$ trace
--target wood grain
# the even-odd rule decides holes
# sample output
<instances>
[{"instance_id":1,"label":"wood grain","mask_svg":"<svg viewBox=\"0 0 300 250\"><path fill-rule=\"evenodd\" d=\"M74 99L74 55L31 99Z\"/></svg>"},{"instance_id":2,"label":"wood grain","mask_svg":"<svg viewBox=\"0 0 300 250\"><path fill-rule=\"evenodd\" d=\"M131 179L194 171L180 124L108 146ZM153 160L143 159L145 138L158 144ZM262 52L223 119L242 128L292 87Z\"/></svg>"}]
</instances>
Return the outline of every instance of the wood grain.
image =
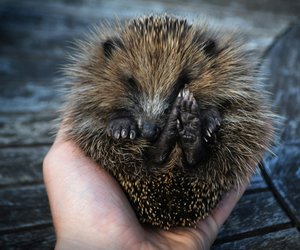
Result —
<instances>
[{"instance_id":1,"label":"wood grain","mask_svg":"<svg viewBox=\"0 0 300 250\"><path fill-rule=\"evenodd\" d=\"M40 147L33 147L25 147L17 148L13 147L9 148L2 148L0 151L0 159L2 159L0 162L0 190L1 192L1 187L21 185L33 183L42 183L43 179L42 172L42 163L43 159L47 152L49 148L48 146ZM20 194L19 192L15 194Z\"/></svg>"},{"instance_id":2,"label":"wood grain","mask_svg":"<svg viewBox=\"0 0 300 250\"><path fill-rule=\"evenodd\" d=\"M270 90L273 94L274 98L274 105L276 105L278 114L282 116L281 123L278 127L279 132L278 143L273 150L275 154L269 154L265 161L266 170L265 175L277 198L297 227L300 231L300 187L299 189L300 178L300 88L300 21L286 30L279 39L275 42L266 55L266 59L264 67L270 75L269 84Z\"/></svg>"},{"instance_id":3,"label":"wood grain","mask_svg":"<svg viewBox=\"0 0 300 250\"><path fill-rule=\"evenodd\" d=\"M253 231L259 229L261 229L279 224L289 223L290 221L283 211L276 202L271 192L261 192L252 194L244 195L241 199L237 204L230 216L223 226L218 236L219 240L226 237L227 238L234 235Z\"/></svg>"},{"instance_id":4,"label":"wood grain","mask_svg":"<svg viewBox=\"0 0 300 250\"><path fill-rule=\"evenodd\" d=\"M4 188L0 189L0 233L10 232L19 228L28 228L36 226L45 225L52 225L51 216L46 193L44 185L40 184L40 185L25 186L21 187Z\"/></svg>"},{"instance_id":5,"label":"wood grain","mask_svg":"<svg viewBox=\"0 0 300 250\"><path fill-rule=\"evenodd\" d=\"M269 249L276 250L280 250L284 249L289 250L293 250L300 249L300 236L299 231L295 228L290 228L292 229L287 229L269 233L262 235L251 237L245 239L234 241L219 245L215 245L210 249L215 250L226 250L230 249L239 250L264 250Z\"/></svg>"},{"instance_id":6,"label":"wood grain","mask_svg":"<svg viewBox=\"0 0 300 250\"><path fill-rule=\"evenodd\" d=\"M268 188L260 172L258 166L257 168L251 179L251 181L248 187L247 188L246 192L253 192L265 190Z\"/></svg>"},{"instance_id":7,"label":"wood grain","mask_svg":"<svg viewBox=\"0 0 300 250\"><path fill-rule=\"evenodd\" d=\"M295 224L300 228L300 162L300 142L298 143L284 143L277 147L274 151L277 156L271 156L266 159L267 163L266 168L266 173L270 182L275 190L278 197L285 207L287 211L293 219Z\"/></svg>"},{"instance_id":8,"label":"wood grain","mask_svg":"<svg viewBox=\"0 0 300 250\"><path fill-rule=\"evenodd\" d=\"M10 82L2 81L4 83L0 85L0 113L2 117L5 113L9 115L13 113L17 113L18 115L26 113L37 113L46 114L50 112L54 116L54 111L58 109L61 104L59 100L59 85L55 79L50 79L46 74L45 79L41 80L35 80L29 81L22 80ZM1 82L1 75L0 80Z\"/></svg>"},{"instance_id":9,"label":"wood grain","mask_svg":"<svg viewBox=\"0 0 300 250\"><path fill-rule=\"evenodd\" d=\"M2 249L11 250L22 250L26 249L35 250L50 250L54 249L56 239L54 234L54 230L52 226L43 226L39 227L26 228L25 230L16 230L12 232L4 233L1 234L1 245Z\"/></svg>"},{"instance_id":10,"label":"wood grain","mask_svg":"<svg viewBox=\"0 0 300 250\"><path fill-rule=\"evenodd\" d=\"M54 119L57 118L57 114L54 112L47 112L43 113L26 113L21 115L17 114L5 115L3 113L0 117L0 147L18 145L16 146L25 145L50 144L53 140L54 123Z\"/></svg>"}]
</instances>

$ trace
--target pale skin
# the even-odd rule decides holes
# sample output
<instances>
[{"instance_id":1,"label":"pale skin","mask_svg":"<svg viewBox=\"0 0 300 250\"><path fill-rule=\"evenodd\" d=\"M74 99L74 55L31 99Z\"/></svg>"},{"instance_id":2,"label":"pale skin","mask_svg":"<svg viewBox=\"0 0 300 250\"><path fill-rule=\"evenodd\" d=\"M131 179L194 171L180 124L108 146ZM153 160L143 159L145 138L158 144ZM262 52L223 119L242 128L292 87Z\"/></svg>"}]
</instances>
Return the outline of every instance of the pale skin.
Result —
<instances>
[{"instance_id":1,"label":"pale skin","mask_svg":"<svg viewBox=\"0 0 300 250\"><path fill-rule=\"evenodd\" d=\"M175 228L169 231L156 228L146 228L139 223L125 195L116 180L90 159L71 141L65 141L60 132L44 160L43 169L45 183L49 199L57 240L55 249L116 249L185 249L209 249L216 237L219 230L242 195L248 183L244 184L228 193L206 219L198 223L196 228Z\"/></svg>"}]
</instances>

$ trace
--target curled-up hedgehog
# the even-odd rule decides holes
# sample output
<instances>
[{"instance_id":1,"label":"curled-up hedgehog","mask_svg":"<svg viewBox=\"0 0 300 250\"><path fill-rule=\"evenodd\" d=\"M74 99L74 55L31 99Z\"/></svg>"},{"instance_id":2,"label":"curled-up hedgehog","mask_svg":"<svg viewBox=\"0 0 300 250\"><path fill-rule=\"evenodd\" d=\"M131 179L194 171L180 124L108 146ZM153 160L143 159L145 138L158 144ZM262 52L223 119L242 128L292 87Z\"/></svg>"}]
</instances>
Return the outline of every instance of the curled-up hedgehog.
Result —
<instances>
[{"instance_id":1,"label":"curled-up hedgehog","mask_svg":"<svg viewBox=\"0 0 300 250\"><path fill-rule=\"evenodd\" d=\"M176 226L194 226L199 220L204 219L217 204L225 193L246 180L254 170L254 166L261 160L262 152L268 149L273 132L270 123L273 116L260 85L257 59L247 51L237 37L231 34L223 34L204 25L191 25L186 20L165 15L138 18L128 22L99 30L90 35L86 41L79 42L77 51L65 69L69 79L68 94L62 114L66 139L72 139L90 157L116 178L125 192L141 223L157 226L166 229Z\"/></svg>"}]
</instances>

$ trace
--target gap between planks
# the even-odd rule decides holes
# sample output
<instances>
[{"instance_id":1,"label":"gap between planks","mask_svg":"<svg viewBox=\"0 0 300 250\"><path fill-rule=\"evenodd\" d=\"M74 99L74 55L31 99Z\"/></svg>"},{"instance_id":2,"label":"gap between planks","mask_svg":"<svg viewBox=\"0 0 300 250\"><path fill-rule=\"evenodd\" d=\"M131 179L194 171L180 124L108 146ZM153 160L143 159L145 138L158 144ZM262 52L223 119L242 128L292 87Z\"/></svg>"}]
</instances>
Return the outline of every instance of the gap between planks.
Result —
<instances>
[{"instance_id":1,"label":"gap between planks","mask_svg":"<svg viewBox=\"0 0 300 250\"><path fill-rule=\"evenodd\" d=\"M25 187L38 186L43 185L44 187L44 183L43 179L40 179L40 180L24 182L13 183L9 184L1 185L0 183L0 190L10 189L15 188L20 188Z\"/></svg>"},{"instance_id":2,"label":"gap between planks","mask_svg":"<svg viewBox=\"0 0 300 250\"><path fill-rule=\"evenodd\" d=\"M21 226L14 228L1 230L0 233L3 234L7 234L21 232L28 232L30 230L45 229L43 228L53 227L52 219L51 221L38 224L28 225Z\"/></svg>"},{"instance_id":3,"label":"gap between planks","mask_svg":"<svg viewBox=\"0 0 300 250\"><path fill-rule=\"evenodd\" d=\"M283 223L270 226L253 230L246 232L241 233L216 239L216 240L214 243L214 245L218 245L230 242L244 239L257 236L261 236L265 234L291 228L295 227L289 222L285 223Z\"/></svg>"},{"instance_id":4,"label":"gap between planks","mask_svg":"<svg viewBox=\"0 0 300 250\"><path fill-rule=\"evenodd\" d=\"M4 145L6 144L1 145L0 143L0 149L7 148L22 148L39 147L43 147L48 146L50 147L53 143L46 142L44 143L39 143L23 144L10 144Z\"/></svg>"},{"instance_id":5,"label":"gap between planks","mask_svg":"<svg viewBox=\"0 0 300 250\"><path fill-rule=\"evenodd\" d=\"M285 213L292 223L297 229L300 234L300 222L291 210L288 205L285 201L281 194L279 193L274 184L272 180L265 169L265 165L263 162L259 164L259 166L262 176L274 197L277 202L281 208Z\"/></svg>"}]
</instances>

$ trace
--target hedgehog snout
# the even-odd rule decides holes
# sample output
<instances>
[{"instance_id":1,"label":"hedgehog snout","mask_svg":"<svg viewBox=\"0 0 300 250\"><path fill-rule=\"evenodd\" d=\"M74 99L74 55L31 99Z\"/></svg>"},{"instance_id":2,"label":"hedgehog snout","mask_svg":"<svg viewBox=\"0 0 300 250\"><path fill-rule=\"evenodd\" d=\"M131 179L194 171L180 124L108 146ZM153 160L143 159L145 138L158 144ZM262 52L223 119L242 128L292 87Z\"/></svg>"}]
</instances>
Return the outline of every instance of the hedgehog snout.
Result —
<instances>
[{"instance_id":1,"label":"hedgehog snout","mask_svg":"<svg viewBox=\"0 0 300 250\"><path fill-rule=\"evenodd\" d=\"M153 141L155 140L159 137L161 130L159 126L153 122L149 121L145 121L142 125L141 132L142 137L151 141Z\"/></svg>"}]
</instances>

